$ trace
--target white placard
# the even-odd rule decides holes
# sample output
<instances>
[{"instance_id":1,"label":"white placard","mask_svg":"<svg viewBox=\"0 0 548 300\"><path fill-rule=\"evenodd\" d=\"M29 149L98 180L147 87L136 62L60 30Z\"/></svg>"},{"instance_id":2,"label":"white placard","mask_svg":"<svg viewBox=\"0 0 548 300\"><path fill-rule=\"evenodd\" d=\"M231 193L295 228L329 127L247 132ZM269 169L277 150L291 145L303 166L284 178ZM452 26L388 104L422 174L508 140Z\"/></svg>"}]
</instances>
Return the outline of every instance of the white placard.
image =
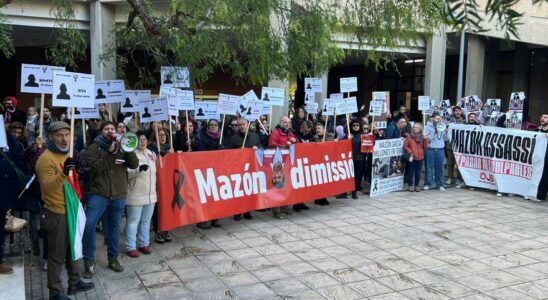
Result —
<instances>
[{"instance_id":1,"label":"white placard","mask_svg":"<svg viewBox=\"0 0 548 300\"><path fill-rule=\"evenodd\" d=\"M251 121L255 121L260 118L263 103L259 101L250 101L252 102L248 102L248 107L246 111L240 116L244 117L246 120Z\"/></svg>"},{"instance_id":2,"label":"white placard","mask_svg":"<svg viewBox=\"0 0 548 300\"><path fill-rule=\"evenodd\" d=\"M336 101L332 99L325 99L324 102L324 106L322 110L322 115L325 116L332 116L334 112L335 109Z\"/></svg>"},{"instance_id":3,"label":"white placard","mask_svg":"<svg viewBox=\"0 0 548 300\"><path fill-rule=\"evenodd\" d=\"M219 94L218 101L218 114L223 114L234 115L238 110L238 106L240 102L240 96L225 94Z\"/></svg>"},{"instance_id":4,"label":"white placard","mask_svg":"<svg viewBox=\"0 0 548 300\"><path fill-rule=\"evenodd\" d=\"M172 87L179 87L188 88L190 87L189 74L188 68L184 67L161 66L161 85Z\"/></svg>"},{"instance_id":5,"label":"white placard","mask_svg":"<svg viewBox=\"0 0 548 300\"><path fill-rule=\"evenodd\" d=\"M491 116L493 112L500 112L501 110L501 99L487 99L485 103L484 104L484 110L486 114L487 115Z\"/></svg>"},{"instance_id":6,"label":"white placard","mask_svg":"<svg viewBox=\"0 0 548 300\"><path fill-rule=\"evenodd\" d=\"M261 100L266 103L267 103L272 106L282 106L284 105L285 93L284 89L279 88L263 87L261 93Z\"/></svg>"},{"instance_id":7,"label":"white placard","mask_svg":"<svg viewBox=\"0 0 548 300\"><path fill-rule=\"evenodd\" d=\"M340 92L343 93L355 92L358 90L357 87L357 77L350 77L346 78L340 78Z\"/></svg>"},{"instance_id":8,"label":"white placard","mask_svg":"<svg viewBox=\"0 0 548 300\"><path fill-rule=\"evenodd\" d=\"M381 113L384 101L377 101L374 100L370 101L370 106L368 114L371 116L381 116L382 113Z\"/></svg>"},{"instance_id":9,"label":"white placard","mask_svg":"<svg viewBox=\"0 0 548 300\"><path fill-rule=\"evenodd\" d=\"M178 116L179 114L177 99L178 100L174 95L163 96L163 95L159 97L167 97L167 105L168 115L171 116Z\"/></svg>"},{"instance_id":10,"label":"white placard","mask_svg":"<svg viewBox=\"0 0 548 300\"><path fill-rule=\"evenodd\" d=\"M398 138L396 139L391 139L375 141L374 150L372 160L372 181L371 185L370 196L373 197L395 191L401 191L403 187L404 177L404 168L403 164L400 160L403 150L403 139Z\"/></svg>"},{"instance_id":11,"label":"white placard","mask_svg":"<svg viewBox=\"0 0 548 300\"><path fill-rule=\"evenodd\" d=\"M305 99L304 99L306 104L310 103L314 103L315 101L315 93L313 92L307 93L309 92L305 93Z\"/></svg>"},{"instance_id":12,"label":"white placard","mask_svg":"<svg viewBox=\"0 0 548 300\"><path fill-rule=\"evenodd\" d=\"M217 111L218 107L218 102L216 101L196 101L195 104L195 119L198 120L206 120L213 119L218 120L220 119L220 115Z\"/></svg>"},{"instance_id":13,"label":"white placard","mask_svg":"<svg viewBox=\"0 0 548 300\"><path fill-rule=\"evenodd\" d=\"M383 91L379 91L381 92L373 92L372 95L372 101L382 102L381 113L381 114L385 114L388 112L389 100L389 92Z\"/></svg>"},{"instance_id":14,"label":"white placard","mask_svg":"<svg viewBox=\"0 0 548 300\"><path fill-rule=\"evenodd\" d=\"M310 94L318 93L322 93L322 79L320 78L305 78L304 80L305 88L305 92L308 93L313 92Z\"/></svg>"},{"instance_id":15,"label":"white placard","mask_svg":"<svg viewBox=\"0 0 548 300\"><path fill-rule=\"evenodd\" d=\"M318 103L312 102L313 103L308 102L310 103L306 103L305 108L306 112L309 114L317 114L318 112L318 107L319 109Z\"/></svg>"},{"instance_id":16,"label":"white placard","mask_svg":"<svg viewBox=\"0 0 548 300\"><path fill-rule=\"evenodd\" d=\"M0 114L0 148L7 148L9 147L7 141L6 129L3 115ZM0 151L4 151L2 150L0 149Z\"/></svg>"},{"instance_id":17,"label":"white placard","mask_svg":"<svg viewBox=\"0 0 548 300\"><path fill-rule=\"evenodd\" d=\"M21 92L26 93L49 94L53 94L53 72L58 71L62 72L65 71L65 67L50 66L44 65L22 64L21 75Z\"/></svg>"},{"instance_id":18,"label":"white placard","mask_svg":"<svg viewBox=\"0 0 548 300\"><path fill-rule=\"evenodd\" d=\"M123 80L106 80L102 81L95 81L95 104L104 103L123 103L125 99L125 85Z\"/></svg>"},{"instance_id":19,"label":"white placard","mask_svg":"<svg viewBox=\"0 0 548 300\"><path fill-rule=\"evenodd\" d=\"M524 92L513 92L510 97L509 108L510 111L522 111L524 107L524 102L526 97Z\"/></svg>"},{"instance_id":20,"label":"white placard","mask_svg":"<svg viewBox=\"0 0 548 300\"><path fill-rule=\"evenodd\" d=\"M339 100L342 100L344 98L344 94L342 93L333 93L335 94L330 94L330 99L334 101L335 102Z\"/></svg>"},{"instance_id":21,"label":"white placard","mask_svg":"<svg viewBox=\"0 0 548 300\"><path fill-rule=\"evenodd\" d=\"M178 109L181 110L194 110L194 96L193 91L189 90L178 90L177 97Z\"/></svg>"},{"instance_id":22,"label":"white placard","mask_svg":"<svg viewBox=\"0 0 548 300\"><path fill-rule=\"evenodd\" d=\"M482 109L483 104L480 98L476 95L470 95L472 96L467 96L461 99L458 104L464 111L465 113L470 112L478 112Z\"/></svg>"},{"instance_id":23,"label":"white placard","mask_svg":"<svg viewBox=\"0 0 548 300\"><path fill-rule=\"evenodd\" d=\"M504 124L506 128L517 129L522 129L523 115L524 114L520 111L508 111L506 114L506 119Z\"/></svg>"},{"instance_id":24,"label":"white placard","mask_svg":"<svg viewBox=\"0 0 548 300\"><path fill-rule=\"evenodd\" d=\"M93 107L95 108L75 108L75 112L74 119L99 119L100 117L99 111L97 106ZM71 109L67 109L67 117L70 121L71 117Z\"/></svg>"},{"instance_id":25,"label":"white placard","mask_svg":"<svg viewBox=\"0 0 548 300\"><path fill-rule=\"evenodd\" d=\"M121 104L121 108L120 108L122 113L133 112L140 112L140 103L142 99L150 99L151 97L151 91L149 90L126 90L125 93L125 101Z\"/></svg>"},{"instance_id":26,"label":"white placard","mask_svg":"<svg viewBox=\"0 0 548 300\"><path fill-rule=\"evenodd\" d=\"M76 73L72 72L54 71L53 76L53 90L52 99L53 97L52 105L58 107L78 107L93 108L95 105L95 76L91 74Z\"/></svg>"},{"instance_id":27,"label":"white placard","mask_svg":"<svg viewBox=\"0 0 548 300\"><path fill-rule=\"evenodd\" d=\"M264 104L264 102L261 102L262 106L261 107L261 115L270 115L271 113L271 106L268 104Z\"/></svg>"},{"instance_id":28,"label":"white placard","mask_svg":"<svg viewBox=\"0 0 548 300\"><path fill-rule=\"evenodd\" d=\"M252 89L245 94L241 97L240 97L238 106L236 110L240 115L241 116L247 114L250 103L259 101L258 97Z\"/></svg>"},{"instance_id":29,"label":"white placard","mask_svg":"<svg viewBox=\"0 0 548 300\"><path fill-rule=\"evenodd\" d=\"M357 101L356 97L349 97L336 102L336 111L337 115L345 114L349 114L353 113L358 112Z\"/></svg>"},{"instance_id":30,"label":"white placard","mask_svg":"<svg viewBox=\"0 0 548 300\"><path fill-rule=\"evenodd\" d=\"M421 111L426 111L430 110L430 96L418 96L418 109Z\"/></svg>"},{"instance_id":31,"label":"white placard","mask_svg":"<svg viewBox=\"0 0 548 300\"><path fill-rule=\"evenodd\" d=\"M163 96L156 98L146 98L140 99L140 119L142 123L160 121L168 120L168 112L167 97Z\"/></svg>"},{"instance_id":32,"label":"white placard","mask_svg":"<svg viewBox=\"0 0 548 300\"><path fill-rule=\"evenodd\" d=\"M451 108L450 100L449 99L445 99L445 100L440 101L439 108L440 111L446 110L447 108Z\"/></svg>"},{"instance_id":33,"label":"white placard","mask_svg":"<svg viewBox=\"0 0 548 300\"><path fill-rule=\"evenodd\" d=\"M160 97L167 96L165 97L169 96L172 91L172 89L176 89L168 85L161 85L159 91L159 95Z\"/></svg>"}]
</instances>

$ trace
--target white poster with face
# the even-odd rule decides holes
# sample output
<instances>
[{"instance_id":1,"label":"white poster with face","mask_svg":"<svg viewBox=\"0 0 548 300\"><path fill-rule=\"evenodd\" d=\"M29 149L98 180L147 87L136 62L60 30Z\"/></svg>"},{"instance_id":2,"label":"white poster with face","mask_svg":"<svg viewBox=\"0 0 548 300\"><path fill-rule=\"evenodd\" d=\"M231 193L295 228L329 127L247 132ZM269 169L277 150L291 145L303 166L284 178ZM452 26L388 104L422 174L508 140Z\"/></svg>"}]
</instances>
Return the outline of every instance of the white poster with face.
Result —
<instances>
[{"instance_id":1,"label":"white poster with face","mask_svg":"<svg viewBox=\"0 0 548 300\"><path fill-rule=\"evenodd\" d=\"M418 99L418 109L421 111L425 112L429 110L430 110L430 97L428 96L419 96Z\"/></svg>"},{"instance_id":2,"label":"white poster with face","mask_svg":"<svg viewBox=\"0 0 548 300\"><path fill-rule=\"evenodd\" d=\"M284 89L279 88L263 87L261 93L261 100L265 103L267 103L272 106L282 106L284 105L285 93Z\"/></svg>"},{"instance_id":3,"label":"white poster with face","mask_svg":"<svg viewBox=\"0 0 548 300\"><path fill-rule=\"evenodd\" d=\"M8 148L7 137L6 133L6 129L3 115L0 114L0 147L0 151L4 151L1 148Z\"/></svg>"},{"instance_id":4,"label":"white poster with face","mask_svg":"<svg viewBox=\"0 0 548 300\"><path fill-rule=\"evenodd\" d=\"M500 112L501 108L501 99L487 99L485 103L484 102L483 110L487 116L491 116L493 112Z\"/></svg>"},{"instance_id":5,"label":"white poster with face","mask_svg":"<svg viewBox=\"0 0 548 300\"><path fill-rule=\"evenodd\" d=\"M523 116L522 112L518 111L508 111L506 114L505 126L506 128L517 129L521 129L522 126Z\"/></svg>"},{"instance_id":6,"label":"white poster with face","mask_svg":"<svg viewBox=\"0 0 548 300\"><path fill-rule=\"evenodd\" d=\"M310 114L316 114L318 113L318 109L319 107L318 103L314 102L308 103L306 103L305 108L306 112Z\"/></svg>"},{"instance_id":7,"label":"white poster with face","mask_svg":"<svg viewBox=\"0 0 548 300\"><path fill-rule=\"evenodd\" d=\"M195 104L195 119L198 120L206 120L213 119L218 120L220 119L220 115L217 110L218 108L218 102L216 101L196 101Z\"/></svg>"},{"instance_id":8,"label":"white poster with face","mask_svg":"<svg viewBox=\"0 0 548 300\"><path fill-rule=\"evenodd\" d=\"M93 108L95 105L95 96L94 89L95 75L88 74L69 72L55 71L53 74L53 90L52 99L53 97L52 105L58 107L80 107Z\"/></svg>"},{"instance_id":9,"label":"white poster with face","mask_svg":"<svg viewBox=\"0 0 548 300\"><path fill-rule=\"evenodd\" d=\"M439 107L440 111L442 111L448 108L451 108L450 100L449 99L445 99L445 100L440 101Z\"/></svg>"},{"instance_id":10,"label":"white poster with face","mask_svg":"<svg viewBox=\"0 0 548 300\"><path fill-rule=\"evenodd\" d=\"M315 93L313 92L307 93L309 92L305 93L305 99L304 99L306 104L310 103L314 103L315 101Z\"/></svg>"},{"instance_id":11,"label":"white poster with face","mask_svg":"<svg viewBox=\"0 0 548 300\"><path fill-rule=\"evenodd\" d=\"M345 114L349 114L353 113L358 112L357 101L356 97L350 97L336 102L336 111L337 115Z\"/></svg>"},{"instance_id":12,"label":"white poster with face","mask_svg":"<svg viewBox=\"0 0 548 300\"><path fill-rule=\"evenodd\" d=\"M384 101L377 101L373 100L371 101L370 102L369 115L372 116L381 116L382 113L381 113Z\"/></svg>"},{"instance_id":13,"label":"white poster with face","mask_svg":"<svg viewBox=\"0 0 548 300\"><path fill-rule=\"evenodd\" d=\"M315 93L322 93L322 79L320 78L305 78L304 80L305 88L305 92L308 93L314 94Z\"/></svg>"},{"instance_id":14,"label":"white poster with face","mask_svg":"<svg viewBox=\"0 0 548 300\"><path fill-rule=\"evenodd\" d=\"M99 111L97 106L93 107L95 108L75 108L74 120L75 119L98 119L100 118ZM71 117L71 109L67 110L67 117L70 121Z\"/></svg>"},{"instance_id":15,"label":"white poster with face","mask_svg":"<svg viewBox=\"0 0 548 300\"><path fill-rule=\"evenodd\" d=\"M522 111L524 107L524 102L526 98L524 92L513 92L510 97L509 110L512 111Z\"/></svg>"},{"instance_id":16,"label":"white poster with face","mask_svg":"<svg viewBox=\"0 0 548 300\"><path fill-rule=\"evenodd\" d=\"M151 91L149 90L126 90L125 93L125 100L123 104L122 102L121 109L120 107L122 113L133 112L140 112L140 103L142 99L150 99L151 97Z\"/></svg>"},{"instance_id":17,"label":"white poster with face","mask_svg":"<svg viewBox=\"0 0 548 300\"><path fill-rule=\"evenodd\" d=\"M238 110L238 106L240 102L240 96L225 94L220 93L218 99L218 114L223 114L234 115Z\"/></svg>"},{"instance_id":18,"label":"white poster with face","mask_svg":"<svg viewBox=\"0 0 548 300\"><path fill-rule=\"evenodd\" d=\"M389 93L385 91L381 91L379 92L373 92L372 95L372 101L380 102L382 103L381 110L381 114L385 114L388 112L389 102Z\"/></svg>"},{"instance_id":19,"label":"white poster with face","mask_svg":"<svg viewBox=\"0 0 548 300\"><path fill-rule=\"evenodd\" d=\"M340 78L340 92L343 93L355 92L358 90L357 85L357 77L350 77L346 78Z\"/></svg>"},{"instance_id":20,"label":"white poster with face","mask_svg":"<svg viewBox=\"0 0 548 300\"><path fill-rule=\"evenodd\" d=\"M125 85L123 80L106 80L102 81L95 81L95 104L104 103L123 103L125 99Z\"/></svg>"},{"instance_id":21,"label":"white poster with face","mask_svg":"<svg viewBox=\"0 0 548 300\"><path fill-rule=\"evenodd\" d=\"M189 72L188 68L184 67L166 66L161 66L161 85L172 87L178 87L189 88L190 86L189 76Z\"/></svg>"},{"instance_id":22,"label":"white poster with face","mask_svg":"<svg viewBox=\"0 0 548 300\"><path fill-rule=\"evenodd\" d=\"M56 71L65 72L65 67L50 66L44 65L22 64L21 75L21 92L26 93L49 94L53 94L53 72Z\"/></svg>"},{"instance_id":23,"label":"white poster with face","mask_svg":"<svg viewBox=\"0 0 548 300\"><path fill-rule=\"evenodd\" d=\"M244 116L248 111L249 106L251 102L255 102L260 101L257 96L253 90L250 90L241 97L240 97L238 106L236 110L236 112L240 114L240 116Z\"/></svg>"},{"instance_id":24,"label":"white poster with face","mask_svg":"<svg viewBox=\"0 0 548 300\"><path fill-rule=\"evenodd\" d=\"M163 121L168 119L168 110L167 97L163 96L156 98L151 98L145 99L147 98L140 99L140 119L142 123L152 122L159 121Z\"/></svg>"},{"instance_id":25,"label":"white poster with face","mask_svg":"<svg viewBox=\"0 0 548 300\"><path fill-rule=\"evenodd\" d=\"M259 101L250 101L252 102L248 102L248 106L247 111L240 115L243 117L247 120L252 122L257 120L260 117L263 103Z\"/></svg>"},{"instance_id":26,"label":"white poster with face","mask_svg":"<svg viewBox=\"0 0 548 300\"><path fill-rule=\"evenodd\" d=\"M458 104L464 111L465 113L472 112L478 112L482 109L483 104L481 100L477 95L470 95L472 96L467 96L461 99Z\"/></svg>"},{"instance_id":27,"label":"white poster with face","mask_svg":"<svg viewBox=\"0 0 548 300\"><path fill-rule=\"evenodd\" d=\"M332 116L334 112L336 104L335 100L331 99L325 99L324 102L324 106L322 110L322 115L325 116Z\"/></svg>"}]
</instances>

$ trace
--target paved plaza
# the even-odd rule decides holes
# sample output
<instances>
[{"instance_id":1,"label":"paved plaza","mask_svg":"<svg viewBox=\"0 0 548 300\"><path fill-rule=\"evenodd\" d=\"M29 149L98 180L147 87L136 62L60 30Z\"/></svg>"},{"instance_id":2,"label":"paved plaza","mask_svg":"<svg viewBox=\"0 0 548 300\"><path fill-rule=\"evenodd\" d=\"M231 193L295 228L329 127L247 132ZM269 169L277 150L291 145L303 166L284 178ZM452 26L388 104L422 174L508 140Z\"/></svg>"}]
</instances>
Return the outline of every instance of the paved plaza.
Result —
<instances>
[{"instance_id":1,"label":"paved plaza","mask_svg":"<svg viewBox=\"0 0 548 300\"><path fill-rule=\"evenodd\" d=\"M203 231L190 226L173 231L174 242L162 245L152 243L153 254L132 258L122 254L121 261L126 270L122 273L116 273L106 268L106 250L102 243L102 235L98 235L98 264L94 291L77 295L76 299L370 299L548 299L548 205L528 202L518 197L496 197L494 192L451 188L444 193L436 191L423 191L419 193L398 192L372 199L364 195L358 199L330 200L332 205L325 207L310 205L311 209L282 220L273 219L270 213L254 212L254 220L235 222L231 218L221 220L222 228ZM34 257L25 267L27 299L40 299L47 295L46 276Z\"/></svg>"}]
</instances>

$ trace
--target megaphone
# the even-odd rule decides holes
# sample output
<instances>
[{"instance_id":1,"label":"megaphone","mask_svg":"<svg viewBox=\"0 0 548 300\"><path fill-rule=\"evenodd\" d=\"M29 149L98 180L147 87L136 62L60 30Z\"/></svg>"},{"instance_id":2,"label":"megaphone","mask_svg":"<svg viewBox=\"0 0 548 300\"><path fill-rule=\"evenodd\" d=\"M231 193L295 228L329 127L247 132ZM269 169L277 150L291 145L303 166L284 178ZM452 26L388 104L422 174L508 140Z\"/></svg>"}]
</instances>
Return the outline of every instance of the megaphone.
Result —
<instances>
[{"instance_id":1,"label":"megaphone","mask_svg":"<svg viewBox=\"0 0 548 300\"><path fill-rule=\"evenodd\" d=\"M446 130L447 126L448 125L444 122L439 122L438 124L437 122L436 128L438 132L441 132Z\"/></svg>"},{"instance_id":2,"label":"megaphone","mask_svg":"<svg viewBox=\"0 0 548 300\"><path fill-rule=\"evenodd\" d=\"M138 145L138 136L130 132L128 132L122 135L116 135L116 140L120 145L123 151L128 153L131 152L135 151Z\"/></svg>"}]
</instances>

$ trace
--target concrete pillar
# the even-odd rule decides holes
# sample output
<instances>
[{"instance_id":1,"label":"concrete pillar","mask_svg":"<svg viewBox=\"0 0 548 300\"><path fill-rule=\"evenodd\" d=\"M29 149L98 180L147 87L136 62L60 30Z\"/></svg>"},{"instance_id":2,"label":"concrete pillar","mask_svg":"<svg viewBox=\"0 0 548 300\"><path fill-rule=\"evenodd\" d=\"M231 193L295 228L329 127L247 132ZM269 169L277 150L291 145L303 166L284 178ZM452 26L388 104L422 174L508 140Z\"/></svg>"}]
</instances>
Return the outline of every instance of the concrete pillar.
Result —
<instances>
[{"instance_id":1,"label":"concrete pillar","mask_svg":"<svg viewBox=\"0 0 548 300\"><path fill-rule=\"evenodd\" d=\"M514 71L513 75L512 86L512 91L523 91L527 93L528 91L529 72L530 66L529 52L527 48L525 43L516 42L515 45L514 61L513 66ZM504 96L510 97L510 95L506 95Z\"/></svg>"},{"instance_id":2,"label":"concrete pillar","mask_svg":"<svg viewBox=\"0 0 548 300\"><path fill-rule=\"evenodd\" d=\"M489 98L495 98L502 95L497 95L498 81L498 70L499 48L500 46L499 39L490 39L487 44L487 56L485 61L484 80L483 90L483 94L485 98L484 101ZM505 103L504 99L502 102Z\"/></svg>"},{"instance_id":3,"label":"concrete pillar","mask_svg":"<svg viewBox=\"0 0 548 300\"><path fill-rule=\"evenodd\" d=\"M114 28L115 20L115 9L113 5L105 4L97 0L90 3L90 38L91 60L91 68L92 72L95 76L96 80L107 80L116 79L116 62L114 57L107 61L101 61L99 58L110 44L115 38L111 33L112 28Z\"/></svg>"},{"instance_id":4,"label":"concrete pillar","mask_svg":"<svg viewBox=\"0 0 548 300\"><path fill-rule=\"evenodd\" d=\"M445 70L446 50L447 38L444 29L440 29L427 40L427 48L425 69L425 81L424 94L429 96L434 99L438 100L442 100L444 95L444 80Z\"/></svg>"},{"instance_id":5,"label":"concrete pillar","mask_svg":"<svg viewBox=\"0 0 548 300\"><path fill-rule=\"evenodd\" d=\"M282 106L272 106L272 129L279 123L279 119L283 116L287 116L288 114L289 102L289 81L283 80L270 80L268 83L268 87L279 88L280 88L284 89L285 93L285 97L284 105Z\"/></svg>"},{"instance_id":6,"label":"concrete pillar","mask_svg":"<svg viewBox=\"0 0 548 300\"><path fill-rule=\"evenodd\" d=\"M328 92L328 72L325 72L327 73L321 75L322 81L322 95L318 103L319 107L322 108L324 104L324 100L329 97Z\"/></svg>"},{"instance_id":7,"label":"concrete pillar","mask_svg":"<svg viewBox=\"0 0 548 300\"><path fill-rule=\"evenodd\" d=\"M477 95L480 99L484 100L483 93L484 74L485 52L485 42L484 37L472 34L468 34L468 43L466 67L464 96L471 95Z\"/></svg>"}]
</instances>

